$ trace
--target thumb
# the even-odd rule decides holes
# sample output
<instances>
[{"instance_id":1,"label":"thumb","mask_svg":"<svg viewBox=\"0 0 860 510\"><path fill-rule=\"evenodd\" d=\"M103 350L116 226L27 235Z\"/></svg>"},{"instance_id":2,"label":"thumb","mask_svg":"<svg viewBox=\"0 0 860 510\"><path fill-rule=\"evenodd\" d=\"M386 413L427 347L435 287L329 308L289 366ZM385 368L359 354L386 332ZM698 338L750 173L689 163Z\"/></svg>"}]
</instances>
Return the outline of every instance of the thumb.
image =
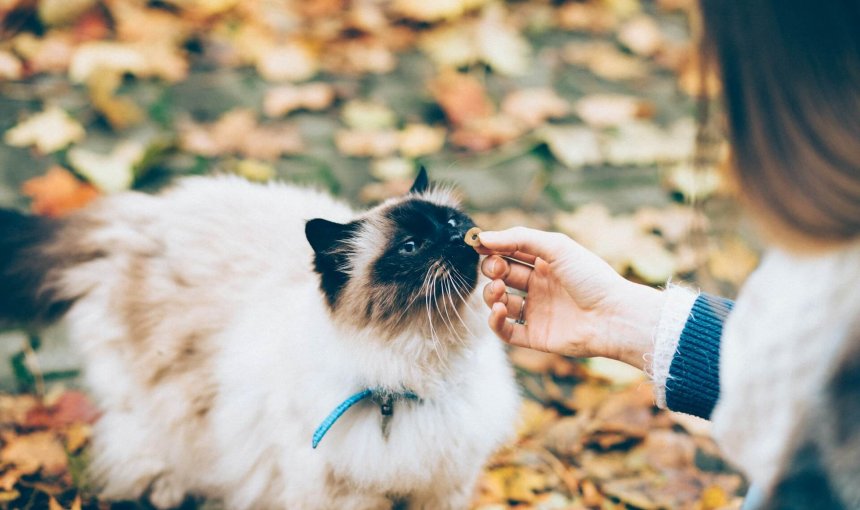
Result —
<instances>
[{"instance_id":1,"label":"thumb","mask_svg":"<svg viewBox=\"0 0 860 510\"><path fill-rule=\"evenodd\" d=\"M497 253L512 254L518 252L539 257L550 263L563 256L565 251L571 249L571 239L563 234L547 232L523 227L516 227L502 231L486 231L479 234L482 246Z\"/></svg>"}]
</instances>

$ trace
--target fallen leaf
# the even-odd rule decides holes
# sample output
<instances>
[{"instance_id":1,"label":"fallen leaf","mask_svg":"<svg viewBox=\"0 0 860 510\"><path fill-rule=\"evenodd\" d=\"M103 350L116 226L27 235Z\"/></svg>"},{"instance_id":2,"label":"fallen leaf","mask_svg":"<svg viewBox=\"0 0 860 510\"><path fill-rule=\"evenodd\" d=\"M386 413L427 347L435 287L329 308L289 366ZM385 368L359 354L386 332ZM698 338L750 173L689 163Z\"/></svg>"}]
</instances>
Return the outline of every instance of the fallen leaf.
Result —
<instances>
[{"instance_id":1,"label":"fallen leaf","mask_svg":"<svg viewBox=\"0 0 860 510\"><path fill-rule=\"evenodd\" d=\"M613 359L599 357L589 358L587 363L589 372L593 375L616 385L627 385L641 382L647 379L645 374L640 370L627 364Z\"/></svg>"},{"instance_id":2,"label":"fallen leaf","mask_svg":"<svg viewBox=\"0 0 860 510\"><path fill-rule=\"evenodd\" d=\"M50 431L45 431L23 435L7 434L4 438L4 445L0 453L0 461L6 464L14 464L23 474L33 474L41 469L45 475L58 475L65 471L67 464L66 452L54 433Z\"/></svg>"},{"instance_id":3,"label":"fallen leaf","mask_svg":"<svg viewBox=\"0 0 860 510\"><path fill-rule=\"evenodd\" d=\"M593 94L582 98L575 103L574 110L587 124L597 127L603 127L616 126L627 123L635 119L647 118L653 115L653 106L648 102L636 97L614 94Z\"/></svg>"},{"instance_id":4,"label":"fallen leaf","mask_svg":"<svg viewBox=\"0 0 860 510\"><path fill-rule=\"evenodd\" d=\"M407 180L415 174L415 166L413 162L403 158L391 157L375 160L371 165L371 175L377 179L384 181L403 180Z\"/></svg>"},{"instance_id":5,"label":"fallen leaf","mask_svg":"<svg viewBox=\"0 0 860 510\"><path fill-rule=\"evenodd\" d=\"M66 447L69 452L74 453L80 450L89 440L92 434L92 430L90 425L86 423L75 422L69 426L65 433L66 441Z\"/></svg>"},{"instance_id":6,"label":"fallen leaf","mask_svg":"<svg viewBox=\"0 0 860 510\"><path fill-rule=\"evenodd\" d=\"M528 42L515 28L504 21L502 8L497 6L485 9L484 14L476 26L475 36L479 54L484 62L496 72L506 76L519 76L524 74L530 69L530 62L531 48Z\"/></svg>"},{"instance_id":7,"label":"fallen leaf","mask_svg":"<svg viewBox=\"0 0 860 510\"><path fill-rule=\"evenodd\" d=\"M624 23L620 28L618 32L618 39L622 44L636 54L644 56L651 56L660 51L664 43L664 37L655 19L647 15L640 15Z\"/></svg>"},{"instance_id":8,"label":"fallen leaf","mask_svg":"<svg viewBox=\"0 0 860 510\"><path fill-rule=\"evenodd\" d=\"M235 163L233 169L235 173L249 180L256 182L266 182L272 179L276 176L276 172L273 166L265 162L251 159L243 159Z\"/></svg>"},{"instance_id":9,"label":"fallen leaf","mask_svg":"<svg viewBox=\"0 0 860 510\"><path fill-rule=\"evenodd\" d=\"M58 107L52 106L27 118L5 133L4 141L10 145L20 147L34 145L39 152L45 154L55 152L83 139L85 135L83 127L63 110Z\"/></svg>"},{"instance_id":10,"label":"fallen leaf","mask_svg":"<svg viewBox=\"0 0 860 510\"><path fill-rule=\"evenodd\" d=\"M603 33L608 32L614 29L618 22L617 16L610 10L605 8L598 2L565 2L556 12L558 25L564 29L570 30L585 31L595 33Z\"/></svg>"},{"instance_id":11,"label":"fallen leaf","mask_svg":"<svg viewBox=\"0 0 860 510\"><path fill-rule=\"evenodd\" d=\"M537 137L545 142L555 158L569 168L579 168L585 166L600 164L604 160L597 134L588 127L576 125L554 125L546 126L537 132Z\"/></svg>"},{"instance_id":12,"label":"fallen leaf","mask_svg":"<svg viewBox=\"0 0 860 510\"><path fill-rule=\"evenodd\" d=\"M532 128L538 127L549 119L562 118L570 112L570 104L553 90L549 88L541 87L516 90L505 97L502 102L501 109L504 114L517 119L524 123L527 127Z\"/></svg>"},{"instance_id":13,"label":"fallen leaf","mask_svg":"<svg viewBox=\"0 0 860 510\"><path fill-rule=\"evenodd\" d=\"M334 88L330 84L321 82L316 82L300 85L284 85L272 88L266 91L263 101L263 112L270 117L277 117L286 115L294 111L302 109L313 111L318 111L326 109L334 102L335 96Z\"/></svg>"},{"instance_id":14,"label":"fallen leaf","mask_svg":"<svg viewBox=\"0 0 860 510\"><path fill-rule=\"evenodd\" d=\"M135 173L135 167L142 161L146 151L145 147L139 142L131 140L125 140L114 147L110 153L102 154L84 148L76 147L69 150L68 155L69 163L77 172L102 191L106 193L113 193L129 189L134 181Z\"/></svg>"},{"instance_id":15,"label":"fallen leaf","mask_svg":"<svg viewBox=\"0 0 860 510\"><path fill-rule=\"evenodd\" d=\"M40 19L47 25L55 25L72 22L82 14L96 5L97 0L41 0L38 4L38 14Z\"/></svg>"},{"instance_id":16,"label":"fallen leaf","mask_svg":"<svg viewBox=\"0 0 860 510\"><path fill-rule=\"evenodd\" d=\"M11 80L18 80L22 78L23 74L23 67L21 61L10 52L0 50L0 79Z\"/></svg>"},{"instance_id":17,"label":"fallen leaf","mask_svg":"<svg viewBox=\"0 0 860 510\"><path fill-rule=\"evenodd\" d=\"M181 121L179 125L180 137L180 145L184 150L209 157L225 155L238 154L254 159L273 160L284 154L296 154L304 151L304 144L299 130L296 126L289 124L258 125L254 112L246 109L234 109L226 113L213 124L198 124L188 120Z\"/></svg>"},{"instance_id":18,"label":"fallen leaf","mask_svg":"<svg viewBox=\"0 0 860 510\"><path fill-rule=\"evenodd\" d=\"M49 169L45 175L29 179L22 184L22 193L32 199L30 208L33 213L46 216L57 217L63 216L83 207L100 195L99 191L91 185L80 181L69 172L61 167L55 166Z\"/></svg>"},{"instance_id":19,"label":"fallen leaf","mask_svg":"<svg viewBox=\"0 0 860 510\"><path fill-rule=\"evenodd\" d=\"M394 130L338 130L335 134L335 144L339 152L345 155L361 157L375 157L377 158L389 156L396 152L398 149L400 141L399 133Z\"/></svg>"},{"instance_id":20,"label":"fallen leaf","mask_svg":"<svg viewBox=\"0 0 860 510\"><path fill-rule=\"evenodd\" d=\"M99 411L85 394L79 391L71 390L66 390L59 397L57 401L48 406L39 406L33 409L28 413L25 425L29 428L47 428L57 430L76 424L92 424L99 415Z\"/></svg>"},{"instance_id":21,"label":"fallen leaf","mask_svg":"<svg viewBox=\"0 0 860 510\"><path fill-rule=\"evenodd\" d=\"M399 150L402 155L408 158L414 158L431 154L438 152L443 148L446 137L446 130L442 127L434 127L423 124L408 124L399 134Z\"/></svg>"},{"instance_id":22,"label":"fallen leaf","mask_svg":"<svg viewBox=\"0 0 860 510\"><path fill-rule=\"evenodd\" d=\"M745 244L741 239L734 237L726 241L719 247L711 251L708 262L708 268L712 276L721 280L729 282L739 287L758 265L759 259L758 255Z\"/></svg>"},{"instance_id":23,"label":"fallen leaf","mask_svg":"<svg viewBox=\"0 0 860 510\"><path fill-rule=\"evenodd\" d=\"M667 250L661 241L654 236L641 236L636 244L636 253L630 258L630 266L634 273L647 283L652 284L665 284L676 272L676 261L672 253Z\"/></svg>"},{"instance_id":24,"label":"fallen leaf","mask_svg":"<svg viewBox=\"0 0 860 510\"><path fill-rule=\"evenodd\" d=\"M395 113L388 107L380 103L370 101L358 100L353 100L346 103L342 110L341 116L344 123L352 129L373 131L387 129L394 127L397 119Z\"/></svg>"},{"instance_id":25,"label":"fallen leaf","mask_svg":"<svg viewBox=\"0 0 860 510\"><path fill-rule=\"evenodd\" d=\"M452 125L456 126L463 125L471 121L488 118L494 114L495 109L483 85L473 76L466 74L449 71L442 74L430 82L429 88L434 98L445 113Z\"/></svg>"},{"instance_id":26,"label":"fallen leaf","mask_svg":"<svg viewBox=\"0 0 860 510\"><path fill-rule=\"evenodd\" d=\"M294 41L285 44L273 46L260 52L256 62L256 68L261 77L270 81L302 81L312 78L317 74L319 67L318 57L311 49L309 45L299 41Z\"/></svg>"},{"instance_id":27,"label":"fallen leaf","mask_svg":"<svg viewBox=\"0 0 860 510\"><path fill-rule=\"evenodd\" d=\"M639 79L647 76L649 69L648 65L641 59L618 50L615 45L605 41L578 41L567 44L562 51L562 59L571 64L586 67L594 74L608 80L624 80Z\"/></svg>"}]
</instances>

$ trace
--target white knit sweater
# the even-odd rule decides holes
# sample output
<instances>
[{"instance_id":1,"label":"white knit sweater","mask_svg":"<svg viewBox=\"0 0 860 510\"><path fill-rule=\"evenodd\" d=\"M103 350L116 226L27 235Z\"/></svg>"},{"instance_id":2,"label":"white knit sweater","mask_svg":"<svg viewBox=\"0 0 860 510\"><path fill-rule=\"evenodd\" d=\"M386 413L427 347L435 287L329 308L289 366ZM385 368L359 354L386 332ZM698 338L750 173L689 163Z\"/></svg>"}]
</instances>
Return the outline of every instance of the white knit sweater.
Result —
<instances>
[{"instance_id":1,"label":"white knit sweater","mask_svg":"<svg viewBox=\"0 0 860 510\"><path fill-rule=\"evenodd\" d=\"M841 346L848 339L850 320L860 312L860 242L845 248L815 255L798 255L775 249L766 254L760 266L746 282L724 327L720 350L720 396L712 418L714 434L725 456L746 474L751 482L765 489L771 486L805 410L821 391ZM677 317L687 317L696 295L685 289L674 287L669 289L656 336L652 376L657 387L658 404L665 407L665 383L669 370L667 355L675 351L681 333Z\"/></svg>"}]
</instances>

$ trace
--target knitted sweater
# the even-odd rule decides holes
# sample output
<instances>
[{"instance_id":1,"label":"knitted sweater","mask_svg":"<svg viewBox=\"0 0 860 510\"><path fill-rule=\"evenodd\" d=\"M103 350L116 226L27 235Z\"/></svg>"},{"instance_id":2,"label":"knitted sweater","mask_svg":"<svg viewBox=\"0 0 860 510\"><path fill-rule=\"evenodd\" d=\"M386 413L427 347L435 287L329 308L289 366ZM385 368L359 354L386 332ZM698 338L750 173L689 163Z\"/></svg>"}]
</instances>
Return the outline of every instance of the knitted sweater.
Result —
<instances>
[{"instance_id":1,"label":"knitted sweater","mask_svg":"<svg viewBox=\"0 0 860 510\"><path fill-rule=\"evenodd\" d=\"M744 286L736 303L705 294L699 295L681 287L673 286L666 291L666 299L656 333L651 371L659 406L713 419L715 436L725 456L744 472L753 483L768 491L777 483L780 473L793 454L795 439L801 432L807 417L821 397L839 358L852 338L857 337L855 318L860 314L860 243L817 256L802 256L772 249Z\"/></svg>"}]
</instances>

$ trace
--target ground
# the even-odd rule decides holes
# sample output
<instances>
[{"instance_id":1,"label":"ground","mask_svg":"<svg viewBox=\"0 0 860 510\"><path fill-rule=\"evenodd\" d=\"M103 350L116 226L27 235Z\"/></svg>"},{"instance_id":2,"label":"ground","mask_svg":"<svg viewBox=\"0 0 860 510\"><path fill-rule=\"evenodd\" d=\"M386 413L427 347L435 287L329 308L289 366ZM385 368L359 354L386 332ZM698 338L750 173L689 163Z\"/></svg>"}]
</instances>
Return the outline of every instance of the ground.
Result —
<instances>
[{"instance_id":1,"label":"ground","mask_svg":"<svg viewBox=\"0 0 860 510\"><path fill-rule=\"evenodd\" d=\"M283 179L323 187L361 206L406 190L419 164L427 166L432 179L457 185L480 227L499 228L520 224L561 230L597 252L627 277L659 287L671 278L731 297L758 260L731 195L724 167L727 152L718 131L718 82L700 76L689 0L494 1L490 0L299 0L279 2L223 0L0 0L0 206L28 209L38 214L61 216L100 195L132 188L153 192L177 176L229 171L253 180ZM482 479L473 507L485 510L508 508L737 508L744 482L722 462L703 422L657 410L641 375L602 359L588 362L518 350L510 352L527 397L518 440L494 457ZM10 331L0 335L0 350L11 360L0 379L8 394L0 395L0 500L10 508L43 508L54 497L58 508L108 506L93 499L82 476L92 409L76 387L78 364L60 329L32 332ZM716 111L709 122L698 122L704 105Z\"/></svg>"}]
</instances>

